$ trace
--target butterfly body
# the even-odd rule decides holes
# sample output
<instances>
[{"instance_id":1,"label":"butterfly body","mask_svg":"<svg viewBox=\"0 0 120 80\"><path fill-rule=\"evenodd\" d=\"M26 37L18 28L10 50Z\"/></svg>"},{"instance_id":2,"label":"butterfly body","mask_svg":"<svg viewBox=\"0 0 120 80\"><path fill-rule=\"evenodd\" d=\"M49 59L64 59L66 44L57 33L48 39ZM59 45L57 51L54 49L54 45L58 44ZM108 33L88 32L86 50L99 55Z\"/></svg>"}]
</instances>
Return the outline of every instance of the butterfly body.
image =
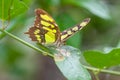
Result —
<instances>
[{"instance_id":1,"label":"butterfly body","mask_svg":"<svg viewBox=\"0 0 120 80\"><path fill-rule=\"evenodd\" d=\"M34 26L31 27L26 34L29 34L31 39L33 40L31 41L37 41L39 43L46 45L54 45L59 46L64 42L70 37L80 30L81 29L86 25L87 25L87 24L90 20L89 18L85 19L81 24L76 25L76 26L63 31L64 32L60 32L59 28L58 27L58 26L54 20L48 13L41 9L37 9L35 10L36 16L36 17L35 21Z\"/></svg>"}]
</instances>

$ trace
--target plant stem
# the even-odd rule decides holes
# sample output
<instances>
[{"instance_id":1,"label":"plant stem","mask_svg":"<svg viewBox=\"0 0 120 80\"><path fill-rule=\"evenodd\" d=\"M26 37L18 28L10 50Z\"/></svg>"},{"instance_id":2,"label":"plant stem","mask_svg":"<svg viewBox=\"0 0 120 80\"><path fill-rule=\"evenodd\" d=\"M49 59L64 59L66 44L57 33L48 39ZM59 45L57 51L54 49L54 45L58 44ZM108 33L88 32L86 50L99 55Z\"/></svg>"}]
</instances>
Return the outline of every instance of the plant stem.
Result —
<instances>
[{"instance_id":1,"label":"plant stem","mask_svg":"<svg viewBox=\"0 0 120 80\"><path fill-rule=\"evenodd\" d=\"M107 73L115 75L120 75L120 72L116 71L108 70L96 68L83 65L83 67L89 70L95 71L99 71L105 73Z\"/></svg>"},{"instance_id":2,"label":"plant stem","mask_svg":"<svg viewBox=\"0 0 120 80\"><path fill-rule=\"evenodd\" d=\"M8 35L14 39L39 52L44 55L47 55L53 57L54 57L52 54L49 53L48 51L42 50L42 48L48 49L44 46L41 45L40 48L38 48L24 41L23 40L13 35L14 35L2 29L0 29L0 31ZM85 65L83 65L84 68L88 69L88 70L91 70L91 71L99 71L104 73L109 73L109 74L120 75L120 72L117 71L105 70L105 69L94 68L94 67L85 66ZM40 49L41 48L41 49Z\"/></svg>"},{"instance_id":3,"label":"plant stem","mask_svg":"<svg viewBox=\"0 0 120 80\"><path fill-rule=\"evenodd\" d=\"M44 55L49 55L47 56L55 57L47 51L43 50L42 49L42 48L46 48L47 49L46 47L41 45L41 47L40 45L41 49L34 46L26 42L19 38L8 32L6 30L0 29L0 31L6 34L16 40L20 42L33 49L39 52Z\"/></svg>"}]
</instances>

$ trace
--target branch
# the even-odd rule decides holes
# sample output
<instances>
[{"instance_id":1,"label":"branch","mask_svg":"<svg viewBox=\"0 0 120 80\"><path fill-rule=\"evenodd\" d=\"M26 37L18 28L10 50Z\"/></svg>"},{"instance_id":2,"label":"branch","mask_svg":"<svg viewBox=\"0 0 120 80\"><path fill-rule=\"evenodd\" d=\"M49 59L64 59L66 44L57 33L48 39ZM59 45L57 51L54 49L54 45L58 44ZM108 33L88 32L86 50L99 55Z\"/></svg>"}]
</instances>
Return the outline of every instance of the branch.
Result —
<instances>
[{"instance_id":1,"label":"branch","mask_svg":"<svg viewBox=\"0 0 120 80\"><path fill-rule=\"evenodd\" d=\"M115 75L120 75L120 72L116 71L109 70L96 68L83 65L83 67L89 70L93 71L97 71L105 73L107 73Z\"/></svg>"}]
</instances>

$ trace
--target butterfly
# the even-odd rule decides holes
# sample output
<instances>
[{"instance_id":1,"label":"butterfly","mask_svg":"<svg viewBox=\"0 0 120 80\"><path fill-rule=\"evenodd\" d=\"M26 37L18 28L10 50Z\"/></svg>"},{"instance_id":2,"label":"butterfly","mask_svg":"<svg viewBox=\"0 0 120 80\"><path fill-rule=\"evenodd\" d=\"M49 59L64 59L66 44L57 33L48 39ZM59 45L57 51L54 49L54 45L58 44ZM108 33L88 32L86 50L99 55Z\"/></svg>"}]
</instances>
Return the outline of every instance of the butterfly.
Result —
<instances>
[{"instance_id":1,"label":"butterfly","mask_svg":"<svg viewBox=\"0 0 120 80\"><path fill-rule=\"evenodd\" d=\"M54 19L45 11L41 9L37 9L35 10L36 16L36 18L34 24L31 28L29 28L28 32L24 33L26 34L30 34L29 35L32 40L33 41L37 41L37 42L42 44L45 45L53 45L60 46L62 44L69 38L73 35L80 30L89 23L90 19L91 18L88 18L84 19L81 23L71 28L67 29L62 32L60 32L59 28Z\"/></svg>"}]
</instances>

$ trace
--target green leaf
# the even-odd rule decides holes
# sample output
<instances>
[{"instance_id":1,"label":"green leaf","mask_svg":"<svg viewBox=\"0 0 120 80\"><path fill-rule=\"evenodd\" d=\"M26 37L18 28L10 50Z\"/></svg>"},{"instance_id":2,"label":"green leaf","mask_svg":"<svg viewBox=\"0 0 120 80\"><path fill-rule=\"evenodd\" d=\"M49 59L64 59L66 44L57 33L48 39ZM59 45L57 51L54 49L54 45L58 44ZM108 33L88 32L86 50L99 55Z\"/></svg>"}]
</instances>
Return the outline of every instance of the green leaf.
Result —
<instances>
[{"instance_id":1,"label":"green leaf","mask_svg":"<svg viewBox=\"0 0 120 80\"><path fill-rule=\"evenodd\" d=\"M108 67L106 68L110 67L115 66L120 64L120 49L118 48L119 49L114 49L108 53L106 53L95 51L88 51L84 52L84 56L87 62L91 65L95 67L101 68L105 68Z\"/></svg>"},{"instance_id":2,"label":"green leaf","mask_svg":"<svg viewBox=\"0 0 120 80\"><path fill-rule=\"evenodd\" d=\"M0 3L1 7L0 5L0 19L4 20L8 20L10 18L11 19L20 14L26 11L27 10L28 10L31 0L1 0Z\"/></svg>"},{"instance_id":3,"label":"green leaf","mask_svg":"<svg viewBox=\"0 0 120 80\"><path fill-rule=\"evenodd\" d=\"M104 3L104 2L96 0L87 0L82 2L82 6L89 10L89 11L95 15L100 17L104 19L110 19L110 15L109 10L107 4Z\"/></svg>"},{"instance_id":4,"label":"green leaf","mask_svg":"<svg viewBox=\"0 0 120 80\"><path fill-rule=\"evenodd\" d=\"M105 4L105 2L98 0L68 0L70 1L66 0L62 0L63 5L64 4L68 4L80 7L81 8L82 7L88 10L95 15L104 19L110 19L110 14L107 4Z\"/></svg>"},{"instance_id":5,"label":"green leaf","mask_svg":"<svg viewBox=\"0 0 120 80\"><path fill-rule=\"evenodd\" d=\"M91 80L91 78L88 72L87 71L82 65L79 60L81 56L81 55L78 49L74 48L70 46L61 46L58 50L63 53L60 54L63 54L65 58L64 60L60 61L56 61L56 63L58 67L66 78L69 80Z\"/></svg>"}]
</instances>

